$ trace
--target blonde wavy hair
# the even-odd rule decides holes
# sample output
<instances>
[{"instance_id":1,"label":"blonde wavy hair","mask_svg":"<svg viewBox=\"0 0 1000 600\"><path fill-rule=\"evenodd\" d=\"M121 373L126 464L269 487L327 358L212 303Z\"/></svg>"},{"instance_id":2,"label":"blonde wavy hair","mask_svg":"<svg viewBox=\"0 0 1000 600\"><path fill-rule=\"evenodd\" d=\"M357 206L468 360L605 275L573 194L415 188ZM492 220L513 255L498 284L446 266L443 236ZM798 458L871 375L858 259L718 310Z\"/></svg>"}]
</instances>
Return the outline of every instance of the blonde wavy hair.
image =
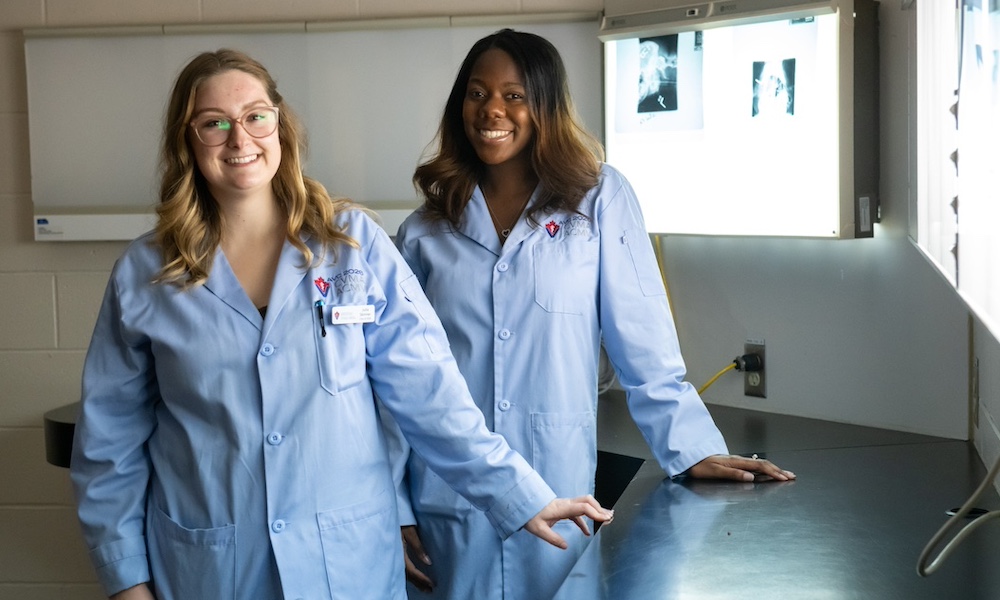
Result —
<instances>
[{"instance_id":1,"label":"blonde wavy hair","mask_svg":"<svg viewBox=\"0 0 1000 600\"><path fill-rule=\"evenodd\" d=\"M287 217L287 239L304 255L304 264L314 264L324 257L314 255L301 239L303 233L316 237L333 253L339 243L358 248L357 241L342 232L334 223L337 213L358 206L346 198L332 198L322 184L302 174L302 160L307 150L306 133L300 120L278 92L276 83L263 65L242 52L230 49L221 49L215 52L205 52L192 59L179 74L170 97L162 133L160 201L157 210L156 239L162 251L164 264L154 282L175 284L187 289L202 284L207 278L221 239L221 213L197 165L192 147L190 122L199 85L211 77L232 70L238 70L253 76L263 84L271 103L279 108L278 133L282 159L272 183L273 190Z\"/></svg>"}]
</instances>

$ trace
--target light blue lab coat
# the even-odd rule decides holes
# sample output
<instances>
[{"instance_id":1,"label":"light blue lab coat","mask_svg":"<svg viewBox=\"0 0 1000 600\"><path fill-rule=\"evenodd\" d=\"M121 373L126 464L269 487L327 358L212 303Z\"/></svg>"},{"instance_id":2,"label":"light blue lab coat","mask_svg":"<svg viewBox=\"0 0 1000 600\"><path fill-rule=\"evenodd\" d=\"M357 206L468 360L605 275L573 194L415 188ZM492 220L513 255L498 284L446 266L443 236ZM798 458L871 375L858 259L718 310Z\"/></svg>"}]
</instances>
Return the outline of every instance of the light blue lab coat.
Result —
<instances>
[{"instance_id":1,"label":"light blue lab coat","mask_svg":"<svg viewBox=\"0 0 1000 600\"><path fill-rule=\"evenodd\" d=\"M561 497L593 490L596 461L597 375L601 338L627 396L630 412L667 475L677 475L709 455L728 453L727 446L695 389L684 381L685 368L657 263L633 190L620 173L604 165L598 185L584 198L577 213L545 215L535 227L521 219L501 247L480 189L476 188L457 230L446 224L426 222L418 211L402 224L396 241L446 328L453 352L490 429L503 435L534 467ZM436 597L517 600L542 600L553 595L585 546L583 538L568 521L557 526L570 543L569 551L559 551L521 532L502 542L469 503L448 489L419 456L409 456L407 487L401 494L401 520L415 522L434 563L429 571L438 584Z\"/></svg>"},{"instance_id":2,"label":"light blue lab coat","mask_svg":"<svg viewBox=\"0 0 1000 600\"><path fill-rule=\"evenodd\" d=\"M302 254L285 242L265 318L254 307L219 250L206 284L184 292L175 286L150 283L162 265L161 253L148 235L132 243L114 267L84 366L82 411L77 425L71 471L85 537L101 583L109 593L152 579L159 598L176 600L385 599L405 597L404 573L394 488L373 389L422 457L484 513L498 540L511 534L555 497L552 491L500 437L488 431L449 352L445 335L415 278L383 230L365 214L355 211L339 218L361 249L340 246L316 267L304 268ZM336 324L357 307L373 306L373 322ZM324 301L321 329L316 302Z\"/></svg>"}]
</instances>

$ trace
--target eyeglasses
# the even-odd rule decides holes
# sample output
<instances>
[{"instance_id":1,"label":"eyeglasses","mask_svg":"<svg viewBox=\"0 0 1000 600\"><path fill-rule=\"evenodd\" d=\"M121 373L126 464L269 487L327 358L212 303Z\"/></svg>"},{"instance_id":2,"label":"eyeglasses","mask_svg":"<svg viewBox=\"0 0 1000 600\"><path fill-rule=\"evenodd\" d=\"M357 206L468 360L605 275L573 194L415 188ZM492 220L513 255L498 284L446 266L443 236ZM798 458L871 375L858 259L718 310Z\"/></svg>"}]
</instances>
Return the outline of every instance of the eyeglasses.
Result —
<instances>
[{"instance_id":1,"label":"eyeglasses","mask_svg":"<svg viewBox=\"0 0 1000 600\"><path fill-rule=\"evenodd\" d=\"M233 119L215 114L202 115L191 121L190 124L199 140L206 146L218 146L226 143L234 128L234 123L239 123L247 134L255 138L263 138L272 134L278 126L278 108L273 106L264 106L251 109L237 119Z\"/></svg>"}]
</instances>

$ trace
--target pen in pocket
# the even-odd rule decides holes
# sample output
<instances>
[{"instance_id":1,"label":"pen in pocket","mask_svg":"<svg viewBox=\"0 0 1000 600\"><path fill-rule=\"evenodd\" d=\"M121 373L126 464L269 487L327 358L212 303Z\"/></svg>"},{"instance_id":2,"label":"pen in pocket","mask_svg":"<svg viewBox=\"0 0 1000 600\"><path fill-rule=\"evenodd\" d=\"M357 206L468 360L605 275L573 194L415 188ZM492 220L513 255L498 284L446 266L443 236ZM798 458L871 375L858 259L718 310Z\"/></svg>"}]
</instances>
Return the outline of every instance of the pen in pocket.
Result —
<instances>
[{"instance_id":1,"label":"pen in pocket","mask_svg":"<svg viewBox=\"0 0 1000 600\"><path fill-rule=\"evenodd\" d=\"M315 302L315 308L318 319L322 337L325 337L327 334L325 327L324 316L324 302L321 300Z\"/></svg>"}]
</instances>

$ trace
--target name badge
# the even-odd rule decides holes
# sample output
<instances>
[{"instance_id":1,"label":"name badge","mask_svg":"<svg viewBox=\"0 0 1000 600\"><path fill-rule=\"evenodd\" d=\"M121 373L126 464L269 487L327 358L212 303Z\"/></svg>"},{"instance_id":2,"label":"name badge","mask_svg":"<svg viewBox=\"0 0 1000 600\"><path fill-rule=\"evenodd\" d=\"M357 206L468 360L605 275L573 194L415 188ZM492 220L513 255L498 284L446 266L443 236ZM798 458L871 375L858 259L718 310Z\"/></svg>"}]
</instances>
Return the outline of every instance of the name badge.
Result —
<instances>
[{"instance_id":1,"label":"name badge","mask_svg":"<svg viewBox=\"0 0 1000 600\"><path fill-rule=\"evenodd\" d=\"M374 305L349 305L345 306L331 306L331 321L333 325L363 323L369 323L374 321L375 317L375 309Z\"/></svg>"}]
</instances>

